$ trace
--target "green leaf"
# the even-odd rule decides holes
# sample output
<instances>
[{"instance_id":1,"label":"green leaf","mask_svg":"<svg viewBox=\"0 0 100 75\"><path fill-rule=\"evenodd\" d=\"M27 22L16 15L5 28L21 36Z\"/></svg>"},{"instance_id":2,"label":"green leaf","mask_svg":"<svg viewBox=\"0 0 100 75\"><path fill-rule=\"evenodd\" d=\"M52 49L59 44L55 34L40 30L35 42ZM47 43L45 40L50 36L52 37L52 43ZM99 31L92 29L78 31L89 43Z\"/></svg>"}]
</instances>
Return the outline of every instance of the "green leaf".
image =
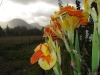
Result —
<instances>
[{"instance_id":1,"label":"green leaf","mask_svg":"<svg viewBox=\"0 0 100 75\"><path fill-rule=\"evenodd\" d=\"M99 38L98 36L99 40L99 63L100 61L100 27L98 22L98 30Z\"/></svg>"},{"instance_id":2,"label":"green leaf","mask_svg":"<svg viewBox=\"0 0 100 75\"><path fill-rule=\"evenodd\" d=\"M92 73L94 73L94 71L98 68L99 64L99 42L97 28L97 23L94 23L94 29L92 43Z\"/></svg>"},{"instance_id":3,"label":"green leaf","mask_svg":"<svg viewBox=\"0 0 100 75\"><path fill-rule=\"evenodd\" d=\"M59 64L60 66L61 64L61 58L60 47L57 42L56 40L56 49L57 57Z\"/></svg>"},{"instance_id":4,"label":"green leaf","mask_svg":"<svg viewBox=\"0 0 100 75\"><path fill-rule=\"evenodd\" d=\"M78 31L76 29L76 33L75 44L75 49L77 52L76 54L75 52L75 57L77 65L76 70L77 68L79 74L81 71L81 66L80 57L80 53L79 44Z\"/></svg>"},{"instance_id":5,"label":"green leaf","mask_svg":"<svg viewBox=\"0 0 100 75\"><path fill-rule=\"evenodd\" d=\"M76 33L75 44L75 50L77 50L77 53L80 54L79 43L78 32L76 29Z\"/></svg>"},{"instance_id":6,"label":"green leaf","mask_svg":"<svg viewBox=\"0 0 100 75\"><path fill-rule=\"evenodd\" d=\"M56 64L53 68L53 70L55 74L56 75L60 75L58 70L56 66L57 66Z\"/></svg>"}]
</instances>

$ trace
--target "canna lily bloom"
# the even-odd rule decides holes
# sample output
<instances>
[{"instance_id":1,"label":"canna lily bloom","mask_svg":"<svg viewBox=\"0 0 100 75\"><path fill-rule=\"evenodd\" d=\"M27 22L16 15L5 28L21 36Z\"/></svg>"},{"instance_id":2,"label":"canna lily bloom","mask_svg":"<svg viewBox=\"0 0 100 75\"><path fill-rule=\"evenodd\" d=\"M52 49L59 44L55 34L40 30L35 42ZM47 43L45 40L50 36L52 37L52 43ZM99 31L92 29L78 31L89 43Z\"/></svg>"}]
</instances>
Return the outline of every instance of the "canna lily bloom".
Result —
<instances>
[{"instance_id":1,"label":"canna lily bloom","mask_svg":"<svg viewBox=\"0 0 100 75\"><path fill-rule=\"evenodd\" d=\"M46 26L44 29L44 35L43 36L48 38L48 36L50 36L54 39L59 38L53 33L52 29L53 27L52 23L53 25L55 21L56 23L56 20L53 15L50 16L51 20L50 22L51 24Z\"/></svg>"},{"instance_id":2,"label":"canna lily bloom","mask_svg":"<svg viewBox=\"0 0 100 75\"><path fill-rule=\"evenodd\" d=\"M65 31L71 30L73 32L75 31L73 30L81 24L82 25L86 25L88 21L88 16L90 15L86 12L83 12L80 14L80 16L75 15L77 16L72 16L68 14L64 14L65 16L64 18L62 15L62 21L60 18L58 21L62 26Z\"/></svg>"},{"instance_id":3,"label":"canna lily bloom","mask_svg":"<svg viewBox=\"0 0 100 75\"><path fill-rule=\"evenodd\" d=\"M51 17L51 23L52 27L50 28L54 34L58 37L62 39L64 38L64 33L63 33L61 24L58 22L58 19L60 19L57 15L57 11L54 18L53 14Z\"/></svg>"},{"instance_id":4,"label":"canna lily bloom","mask_svg":"<svg viewBox=\"0 0 100 75\"><path fill-rule=\"evenodd\" d=\"M64 38L64 33L62 31L60 23L57 22L59 21L55 21L50 29L51 29L54 34L58 37L62 39Z\"/></svg>"},{"instance_id":5,"label":"canna lily bloom","mask_svg":"<svg viewBox=\"0 0 100 75\"><path fill-rule=\"evenodd\" d=\"M64 6L66 7L62 7L62 9L58 12L61 16L61 18L59 19L57 19L60 24L62 27L62 29L67 36L68 36L69 40L73 43L74 42L73 37L74 39L74 32L75 28L76 28L80 25L86 25L88 21L89 13L81 10L76 10L74 6Z\"/></svg>"},{"instance_id":6,"label":"canna lily bloom","mask_svg":"<svg viewBox=\"0 0 100 75\"><path fill-rule=\"evenodd\" d=\"M32 56L30 60L31 64L33 64L37 62L38 60L38 63L42 69L43 67L44 70L48 70L52 68L56 63L56 55L54 51L52 51L50 52L49 48L47 43L43 43L45 44L41 44L36 47L34 51L36 52L32 55Z\"/></svg>"},{"instance_id":7,"label":"canna lily bloom","mask_svg":"<svg viewBox=\"0 0 100 75\"><path fill-rule=\"evenodd\" d=\"M83 10L81 16L79 16L79 21L81 25L86 25L88 22L89 13L84 11Z\"/></svg>"},{"instance_id":8,"label":"canna lily bloom","mask_svg":"<svg viewBox=\"0 0 100 75\"><path fill-rule=\"evenodd\" d=\"M50 25L46 26L44 29L44 37L46 37L50 36L54 39L59 38L63 39L64 35L64 34L61 29L62 29L61 25L60 24L57 20L57 18L55 18L52 14L51 18Z\"/></svg>"},{"instance_id":9,"label":"canna lily bloom","mask_svg":"<svg viewBox=\"0 0 100 75\"><path fill-rule=\"evenodd\" d=\"M67 14L66 16L68 16L64 18L62 22L62 20L58 20L59 22L62 26L65 31L71 30L74 31L74 30L79 24L79 18L74 16L71 16Z\"/></svg>"},{"instance_id":10,"label":"canna lily bloom","mask_svg":"<svg viewBox=\"0 0 100 75\"><path fill-rule=\"evenodd\" d=\"M67 6L63 7L60 11L60 13L58 12L62 17L62 20L59 20L59 23L62 25L63 29L67 30L66 31L70 29L71 29L73 32L75 28L81 24L82 25L86 25L88 21L89 13L81 10L76 10L74 6ZM63 18L63 16L64 16L64 17Z\"/></svg>"},{"instance_id":11,"label":"canna lily bloom","mask_svg":"<svg viewBox=\"0 0 100 75\"><path fill-rule=\"evenodd\" d=\"M64 6L66 7L62 7L59 13L60 15L66 13L67 13L71 16L80 16L82 14L82 10L76 10L74 6Z\"/></svg>"},{"instance_id":12,"label":"canna lily bloom","mask_svg":"<svg viewBox=\"0 0 100 75\"><path fill-rule=\"evenodd\" d=\"M47 38L49 37L47 36L50 36L54 39L58 38L52 31L50 28L53 27L51 25L47 25L44 29L44 35L43 36Z\"/></svg>"},{"instance_id":13,"label":"canna lily bloom","mask_svg":"<svg viewBox=\"0 0 100 75\"><path fill-rule=\"evenodd\" d=\"M67 14L72 17L73 15L73 17L77 17L79 21L79 24L77 25L81 24L82 25L86 25L87 24L89 15L88 12L85 12L81 10L75 10L77 9L73 6L67 6L63 7L60 11L61 12L58 12L60 15ZM69 18L68 16L67 18ZM72 22L73 22L73 21L72 20Z\"/></svg>"}]
</instances>

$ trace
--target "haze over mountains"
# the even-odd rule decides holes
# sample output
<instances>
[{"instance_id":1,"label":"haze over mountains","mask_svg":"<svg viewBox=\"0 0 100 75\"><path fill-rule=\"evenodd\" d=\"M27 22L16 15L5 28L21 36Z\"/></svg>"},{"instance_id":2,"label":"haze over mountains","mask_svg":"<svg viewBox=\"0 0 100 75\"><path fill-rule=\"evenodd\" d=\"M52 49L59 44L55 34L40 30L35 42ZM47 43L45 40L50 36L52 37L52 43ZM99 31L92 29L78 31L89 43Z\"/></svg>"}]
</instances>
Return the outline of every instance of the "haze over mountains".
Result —
<instances>
[{"instance_id":1,"label":"haze over mountains","mask_svg":"<svg viewBox=\"0 0 100 75\"><path fill-rule=\"evenodd\" d=\"M7 25L11 28L18 26L24 26L28 28L28 29L32 28L36 28L35 27L39 29L42 29L43 26L39 25L39 23L33 23L29 24L25 21L21 19L15 19L11 20L7 22L0 22L0 26L3 28L6 28L7 26Z\"/></svg>"}]
</instances>

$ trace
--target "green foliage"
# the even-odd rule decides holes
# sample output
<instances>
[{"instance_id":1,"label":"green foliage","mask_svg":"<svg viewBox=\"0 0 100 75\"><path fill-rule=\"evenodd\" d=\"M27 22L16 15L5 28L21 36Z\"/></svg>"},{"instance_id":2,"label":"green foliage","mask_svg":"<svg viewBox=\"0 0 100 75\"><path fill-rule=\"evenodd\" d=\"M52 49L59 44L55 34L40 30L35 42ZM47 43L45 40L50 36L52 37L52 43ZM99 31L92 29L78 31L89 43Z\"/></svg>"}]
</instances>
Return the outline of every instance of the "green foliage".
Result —
<instances>
[{"instance_id":1,"label":"green foliage","mask_svg":"<svg viewBox=\"0 0 100 75\"><path fill-rule=\"evenodd\" d=\"M80 3L82 3L78 0L76 0L76 4L77 10L80 10Z\"/></svg>"},{"instance_id":2,"label":"green foliage","mask_svg":"<svg viewBox=\"0 0 100 75\"><path fill-rule=\"evenodd\" d=\"M29 35L32 36L30 35L38 36L42 36L43 34L43 29L41 29L41 30L37 28L33 28L27 29L27 27L23 26L17 26L13 28L10 28L7 24L7 27L3 30L0 26L0 36L6 36L4 35L9 36L25 36Z\"/></svg>"},{"instance_id":3,"label":"green foliage","mask_svg":"<svg viewBox=\"0 0 100 75\"><path fill-rule=\"evenodd\" d=\"M39 75L39 69L38 71L39 67L37 64L37 62L34 66L30 64L30 60L29 60L33 52L33 50L37 44L33 44L35 45L28 46L17 50L13 50L7 51L9 50L3 50L1 54L0 52L0 57L4 58L2 60L1 62L0 60L0 70L1 68L0 73L2 75L10 75L8 74L13 75L33 75L31 74L35 75Z\"/></svg>"},{"instance_id":4,"label":"green foliage","mask_svg":"<svg viewBox=\"0 0 100 75\"><path fill-rule=\"evenodd\" d=\"M97 25L95 23L94 28L93 38L92 45L92 73L95 72L95 69L96 71L99 65L99 41L97 40L99 40L97 32L97 28L96 27Z\"/></svg>"},{"instance_id":5,"label":"green foliage","mask_svg":"<svg viewBox=\"0 0 100 75\"><path fill-rule=\"evenodd\" d=\"M76 70L77 68L78 73L81 73L81 60L80 62L81 59L80 54L79 41L78 31L76 29L76 31L75 44L75 51L76 49L77 53L75 53L75 58L77 65Z\"/></svg>"},{"instance_id":6,"label":"green foliage","mask_svg":"<svg viewBox=\"0 0 100 75\"><path fill-rule=\"evenodd\" d=\"M3 50L7 50L16 49L17 50L26 46L27 46L41 42L45 41L44 40L44 38L40 36L17 36L15 37L1 37L0 40L0 51Z\"/></svg>"},{"instance_id":7,"label":"green foliage","mask_svg":"<svg viewBox=\"0 0 100 75\"><path fill-rule=\"evenodd\" d=\"M5 33L3 29L2 29L0 25L0 37L5 35Z\"/></svg>"}]
</instances>

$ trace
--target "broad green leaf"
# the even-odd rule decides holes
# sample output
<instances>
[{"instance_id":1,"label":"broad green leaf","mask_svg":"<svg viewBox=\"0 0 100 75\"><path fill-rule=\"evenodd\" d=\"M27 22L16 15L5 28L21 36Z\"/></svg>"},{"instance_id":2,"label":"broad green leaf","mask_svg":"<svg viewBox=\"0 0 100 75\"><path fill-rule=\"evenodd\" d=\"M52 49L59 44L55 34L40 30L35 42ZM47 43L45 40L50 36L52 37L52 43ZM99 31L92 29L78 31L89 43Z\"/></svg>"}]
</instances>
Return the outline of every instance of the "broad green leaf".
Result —
<instances>
[{"instance_id":1,"label":"broad green leaf","mask_svg":"<svg viewBox=\"0 0 100 75\"><path fill-rule=\"evenodd\" d=\"M53 68L53 70L55 74L56 75L60 75L58 70L57 67L57 63Z\"/></svg>"},{"instance_id":2,"label":"broad green leaf","mask_svg":"<svg viewBox=\"0 0 100 75\"><path fill-rule=\"evenodd\" d=\"M99 63L100 61L100 26L98 26L98 30L99 38Z\"/></svg>"},{"instance_id":3,"label":"broad green leaf","mask_svg":"<svg viewBox=\"0 0 100 75\"><path fill-rule=\"evenodd\" d=\"M92 73L98 68L99 64L99 42L97 28L97 23L94 23L94 29L92 43Z\"/></svg>"},{"instance_id":4,"label":"broad green leaf","mask_svg":"<svg viewBox=\"0 0 100 75\"><path fill-rule=\"evenodd\" d=\"M80 56L79 57L80 53L79 44L78 31L76 29L76 33L75 44L75 49L77 52L76 54L75 52L75 57L77 65L77 68L78 72L81 72L81 67Z\"/></svg>"}]
</instances>

